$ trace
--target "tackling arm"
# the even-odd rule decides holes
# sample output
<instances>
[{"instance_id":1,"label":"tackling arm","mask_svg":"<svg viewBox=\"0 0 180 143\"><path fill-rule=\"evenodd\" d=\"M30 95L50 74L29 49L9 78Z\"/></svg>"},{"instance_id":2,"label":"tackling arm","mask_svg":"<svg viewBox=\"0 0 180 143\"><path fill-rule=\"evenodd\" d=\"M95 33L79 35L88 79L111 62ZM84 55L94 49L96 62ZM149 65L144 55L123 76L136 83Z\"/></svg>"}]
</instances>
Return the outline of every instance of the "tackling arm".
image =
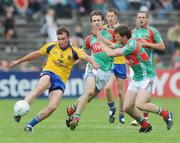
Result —
<instances>
[{"instance_id":1,"label":"tackling arm","mask_svg":"<svg viewBox=\"0 0 180 143\"><path fill-rule=\"evenodd\" d=\"M115 43L114 43L109 40L105 39L102 35L100 31L98 31L97 34L97 39L102 42L109 47L113 49L115 48Z\"/></svg>"},{"instance_id":2,"label":"tackling arm","mask_svg":"<svg viewBox=\"0 0 180 143\"><path fill-rule=\"evenodd\" d=\"M109 48L107 45L102 42L100 42L101 45L106 54L110 57L112 57L121 56L122 54L122 50L120 48L114 49Z\"/></svg>"},{"instance_id":3,"label":"tackling arm","mask_svg":"<svg viewBox=\"0 0 180 143\"><path fill-rule=\"evenodd\" d=\"M84 56L81 58L83 59L92 64L92 65L94 69L98 69L99 68L99 64L96 63L93 58L88 55L84 52Z\"/></svg>"}]
</instances>

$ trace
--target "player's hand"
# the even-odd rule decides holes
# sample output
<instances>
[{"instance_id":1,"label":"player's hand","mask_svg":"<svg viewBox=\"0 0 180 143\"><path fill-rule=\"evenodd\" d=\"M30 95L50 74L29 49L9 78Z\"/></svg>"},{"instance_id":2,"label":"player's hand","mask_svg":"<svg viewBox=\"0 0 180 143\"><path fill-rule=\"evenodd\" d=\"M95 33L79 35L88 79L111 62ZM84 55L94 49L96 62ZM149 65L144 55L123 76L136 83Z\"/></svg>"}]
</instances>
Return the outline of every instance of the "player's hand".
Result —
<instances>
[{"instance_id":1,"label":"player's hand","mask_svg":"<svg viewBox=\"0 0 180 143\"><path fill-rule=\"evenodd\" d=\"M99 68L99 64L95 63L92 64L92 65L94 69L98 69Z\"/></svg>"},{"instance_id":2,"label":"player's hand","mask_svg":"<svg viewBox=\"0 0 180 143\"><path fill-rule=\"evenodd\" d=\"M138 41L140 43L142 47L147 46L149 46L149 42L148 42L145 40L142 39Z\"/></svg>"},{"instance_id":3,"label":"player's hand","mask_svg":"<svg viewBox=\"0 0 180 143\"><path fill-rule=\"evenodd\" d=\"M19 62L17 59L16 61L12 61L8 63L8 68L11 68L20 63Z\"/></svg>"}]
</instances>

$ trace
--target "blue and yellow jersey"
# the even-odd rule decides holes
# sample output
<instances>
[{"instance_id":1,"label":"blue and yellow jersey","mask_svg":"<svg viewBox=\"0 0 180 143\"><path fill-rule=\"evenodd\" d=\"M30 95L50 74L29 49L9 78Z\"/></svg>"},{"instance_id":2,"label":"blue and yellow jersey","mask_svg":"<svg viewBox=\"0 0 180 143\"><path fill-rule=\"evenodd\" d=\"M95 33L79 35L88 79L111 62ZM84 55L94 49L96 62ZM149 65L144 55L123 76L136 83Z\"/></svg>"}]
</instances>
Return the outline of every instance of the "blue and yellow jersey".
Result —
<instances>
[{"instance_id":1,"label":"blue and yellow jersey","mask_svg":"<svg viewBox=\"0 0 180 143\"><path fill-rule=\"evenodd\" d=\"M85 53L80 49L76 47L71 46L70 43L69 43L67 47L62 49L59 45L58 42L50 42L52 43L48 43L41 47L40 50L41 55L48 55L48 58L45 66L43 70L44 71L50 71L56 74L62 79L64 83L66 83L68 79L72 69L74 62L78 59L84 58L83 57Z\"/></svg>"},{"instance_id":2,"label":"blue and yellow jersey","mask_svg":"<svg viewBox=\"0 0 180 143\"><path fill-rule=\"evenodd\" d=\"M126 64L126 60L124 56L116 56L118 57L114 57L114 64ZM104 26L103 24L103 29L105 29L110 30L108 29L114 30L112 28L107 25L109 24L105 24ZM115 48L119 48L120 45L118 44L117 43Z\"/></svg>"}]
</instances>

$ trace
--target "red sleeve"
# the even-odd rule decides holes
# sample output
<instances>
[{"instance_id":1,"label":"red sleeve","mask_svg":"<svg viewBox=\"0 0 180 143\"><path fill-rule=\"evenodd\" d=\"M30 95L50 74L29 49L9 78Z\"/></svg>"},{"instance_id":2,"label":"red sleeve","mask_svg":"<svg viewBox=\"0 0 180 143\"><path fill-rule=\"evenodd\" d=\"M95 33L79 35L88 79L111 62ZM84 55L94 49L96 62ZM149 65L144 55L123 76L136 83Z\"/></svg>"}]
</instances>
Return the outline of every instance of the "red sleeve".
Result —
<instances>
[{"instance_id":1,"label":"red sleeve","mask_svg":"<svg viewBox=\"0 0 180 143\"><path fill-rule=\"evenodd\" d=\"M85 41L86 48L89 49L90 47L91 36L88 36Z\"/></svg>"},{"instance_id":2,"label":"red sleeve","mask_svg":"<svg viewBox=\"0 0 180 143\"><path fill-rule=\"evenodd\" d=\"M148 29L150 36L151 42L154 43L154 34L153 29L152 31L149 27Z\"/></svg>"},{"instance_id":3,"label":"red sleeve","mask_svg":"<svg viewBox=\"0 0 180 143\"><path fill-rule=\"evenodd\" d=\"M113 30L108 30L108 31L111 35L113 38L111 41L111 42L115 43L115 39L114 32Z\"/></svg>"}]
</instances>

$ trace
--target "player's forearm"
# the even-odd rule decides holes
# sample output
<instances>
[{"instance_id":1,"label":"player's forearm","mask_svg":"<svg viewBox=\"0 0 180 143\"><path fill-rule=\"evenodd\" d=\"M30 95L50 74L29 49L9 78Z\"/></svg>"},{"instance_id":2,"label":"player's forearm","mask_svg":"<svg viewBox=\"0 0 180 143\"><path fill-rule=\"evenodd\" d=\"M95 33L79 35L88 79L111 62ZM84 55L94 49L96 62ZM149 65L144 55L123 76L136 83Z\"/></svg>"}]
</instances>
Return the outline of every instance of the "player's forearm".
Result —
<instances>
[{"instance_id":1,"label":"player's forearm","mask_svg":"<svg viewBox=\"0 0 180 143\"><path fill-rule=\"evenodd\" d=\"M109 47L113 49L114 47L115 49L115 44L109 40L105 39L100 33L97 33L97 39L102 43L103 43Z\"/></svg>"},{"instance_id":2,"label":"player's forearm","mask_svg":"<svg viewBox=\"0 0 180 143\"><path fill-rule=\"evenodd\" d=\"M148 46L153 49L160 50L165 50L165 46L163 42L159 42L161 43L149 43Z\"/></svg>"},{"instance_id":3,"label":"player's forearm","mask_svg":"<svg viewBox=\"0 0 180 143\"><path fill-rule=\"evenodd\" d=\"M120 54L120 53L117 52L121 49L115 49L115 50L108 47L108 46L101 42L101 45L104 51L109 57L113 57L121 55Z\"/></svg>"},{"instance_id":4,"label":"player's forearm","mask_svg":"<svg viewBox=\"0 0 180 143\"><path fill-rule=\"evenodd\" d=\"M111 40L107 40L104 38L103 37L102 41L104 44L113 49L115 48L115 44L110 41Z\"/></svg>"},{"instance_id":5,"label":"player's forearm","mask_svg":"<svg viewBox=\"0 0 180 143\"><path fill-rule=\"evenodd\" d=\"M18 60L18 62L19 64L25 62L33 60L39 57L40 56L40 52L38 51L33 51L35 52L30 52L32 53L28 54L22 58Z\"/></svg>"}]
</instances>

